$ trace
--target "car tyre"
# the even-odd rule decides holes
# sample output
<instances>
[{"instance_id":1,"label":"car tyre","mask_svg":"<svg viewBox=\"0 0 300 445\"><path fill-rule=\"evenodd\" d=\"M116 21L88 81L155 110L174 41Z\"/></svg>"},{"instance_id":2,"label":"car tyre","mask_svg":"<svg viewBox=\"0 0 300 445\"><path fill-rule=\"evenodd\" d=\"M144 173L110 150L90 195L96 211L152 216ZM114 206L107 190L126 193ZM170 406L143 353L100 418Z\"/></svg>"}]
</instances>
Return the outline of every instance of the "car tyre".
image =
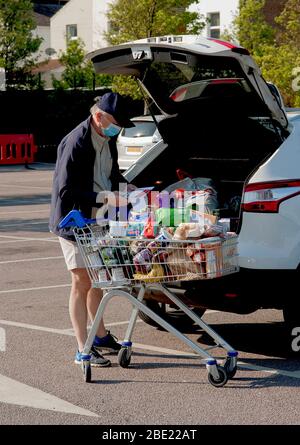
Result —
<instances>
[{"instance_id":1,"label":"car tyre","mask_svg":"<svg viewBox=\"0 0 300 445\"><path fill-rule=\"evenodd\" d=\"M156 301L145 300L143 303L150 309L162 318L169 323L175 328L180 330L183 329L189 329L196 326L191 318L186 315L183 311L171 309L169 311L165 311L163 306L164 305ZM142 311L139 311L138 314L140 318L147 324L156 328L163 329L162 327ZM193 310L197 316L202 317L205 312L205 309L198 308L194 308Z\"/></svg>"}]
</instances>

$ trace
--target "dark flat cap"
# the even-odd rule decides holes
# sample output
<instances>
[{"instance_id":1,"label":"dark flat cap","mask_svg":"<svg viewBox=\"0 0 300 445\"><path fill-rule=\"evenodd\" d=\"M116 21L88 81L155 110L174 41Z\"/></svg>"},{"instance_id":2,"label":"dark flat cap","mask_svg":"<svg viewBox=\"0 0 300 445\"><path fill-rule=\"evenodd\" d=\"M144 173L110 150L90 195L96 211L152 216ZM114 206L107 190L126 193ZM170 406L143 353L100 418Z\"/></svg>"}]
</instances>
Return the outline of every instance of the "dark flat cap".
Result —
<instances>
[{"instance_id":1,"label":"dark flat cap","mask_svg":"<svg viewBox=\"0 0 300 445\"><path fill-rule=\"evenodd\" d=\"M96 104L98 108L112 115L117 122L121 127L129 128L135 126L130 120L128 112L128 107L124 98L120 94L110 92L112 93L107 93L97 99Z\"/></svg>"}]
</instances>

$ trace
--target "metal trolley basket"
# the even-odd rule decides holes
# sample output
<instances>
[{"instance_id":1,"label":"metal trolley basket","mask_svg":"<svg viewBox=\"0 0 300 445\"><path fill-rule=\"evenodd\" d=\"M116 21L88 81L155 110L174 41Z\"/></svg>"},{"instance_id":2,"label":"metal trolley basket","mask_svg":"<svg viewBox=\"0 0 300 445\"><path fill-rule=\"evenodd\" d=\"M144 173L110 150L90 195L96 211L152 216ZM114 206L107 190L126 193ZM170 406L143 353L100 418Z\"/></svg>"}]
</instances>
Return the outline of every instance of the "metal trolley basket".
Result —
<instances>
[{"instance_id":1,"label":"metal trolley basket","mask_svg":"<svg viewBox=\"0 0 300 445\"><path fill-rule=\"evenodd\" d=\"M124 238L113 238L109 235L108 226L102 226L91 224L92 220L85 220L76 215L75 222L76 226L73 230L78 247L83 257L93 287L105 289L104 295L98 309L87 339L83 352L82 366L86 383L91 381L90 350L100 322L109 301L114 297L124 297L134 306L122 346L118 355L118 364L123 367L128 367L131 361L132 347L131 340L139 310L143 312L163 328L173 334L196 352L205 361L208 372L208 380L213 386L220 387L225 385L228 379L235 375L237 368L237 352L221 337L174 294L167 288L167 283L178 281L212 279L237 272L237 250L238 236L231 236L225 239L215 238L208 238L195 241L186 240L182 241L163 238L158 239ZM143 302L144 296L147 289L155 289L163 293L214 340L215 345L204 349L184 335L146 306ZM219 347L227 350L227 357L221 367L216 359L207 351ZM69 225L70 218L66 217L61 223L61 227ZM133 296L133 290L137 291L137 296Z\"/></svg>"}]
</instances>

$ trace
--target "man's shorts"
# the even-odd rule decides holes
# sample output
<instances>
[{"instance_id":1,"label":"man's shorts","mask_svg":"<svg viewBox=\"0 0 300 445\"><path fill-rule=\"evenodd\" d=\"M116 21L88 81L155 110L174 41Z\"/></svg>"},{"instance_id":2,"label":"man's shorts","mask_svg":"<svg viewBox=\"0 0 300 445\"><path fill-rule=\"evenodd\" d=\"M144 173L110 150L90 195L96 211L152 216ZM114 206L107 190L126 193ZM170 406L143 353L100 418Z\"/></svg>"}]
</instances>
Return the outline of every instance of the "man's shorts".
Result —
<instances>
[{"instance_id":1,"label":"man's shorts","mask_svg":"<svg viewBox=\"0 0 300 445\"><path fill-rule=\"evenodd\" d=\"M85 264L81 254L80 253L77 245L76 242L71 241L65 239L61 237L58 237L62 250L68 270L72 270L78 268L85 268Z\"/></svg>"}]
</instances>

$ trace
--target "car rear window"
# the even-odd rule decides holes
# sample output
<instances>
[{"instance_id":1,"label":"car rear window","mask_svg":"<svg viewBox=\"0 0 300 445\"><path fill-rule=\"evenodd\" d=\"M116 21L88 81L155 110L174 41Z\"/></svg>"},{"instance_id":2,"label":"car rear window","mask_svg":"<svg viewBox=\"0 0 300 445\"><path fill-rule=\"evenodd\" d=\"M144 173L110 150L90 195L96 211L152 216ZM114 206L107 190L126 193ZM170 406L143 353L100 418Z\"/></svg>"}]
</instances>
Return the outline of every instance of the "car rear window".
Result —
<instances>
[{"instance_id":1,"label":"car rear window","mask_svg":"<svg viewBox=\"0 0 300 445\"><path fill-rule=\"evenodd\" d=\"M144 137L148 137L153 136L154 133L156 129L156 126L154 122L149 121L132 121L135 125L135 127L129 128L124 128L121 133L121 136L132 138Z\"/></svg>"}]
</instances>

